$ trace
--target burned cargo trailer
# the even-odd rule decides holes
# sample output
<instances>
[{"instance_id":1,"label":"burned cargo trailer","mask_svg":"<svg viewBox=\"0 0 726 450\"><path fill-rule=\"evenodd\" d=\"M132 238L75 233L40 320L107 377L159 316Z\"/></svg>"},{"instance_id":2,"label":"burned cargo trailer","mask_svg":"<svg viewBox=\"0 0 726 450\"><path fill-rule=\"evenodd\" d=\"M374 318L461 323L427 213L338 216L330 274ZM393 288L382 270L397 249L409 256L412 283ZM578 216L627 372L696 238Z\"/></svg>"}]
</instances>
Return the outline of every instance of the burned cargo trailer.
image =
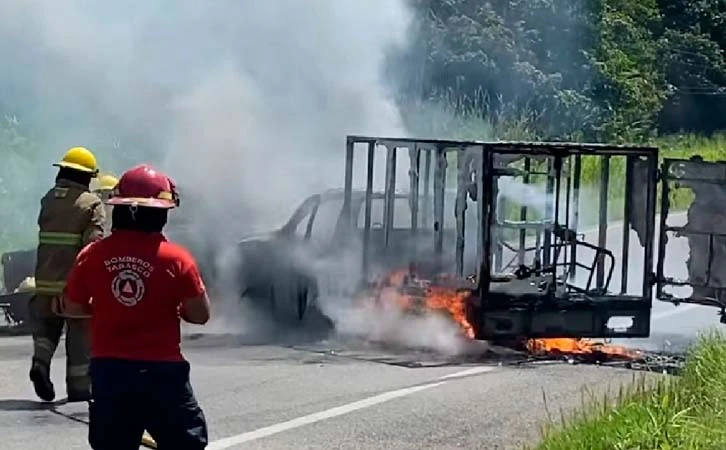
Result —
<instances>
[{"instance_id":1,"label":"burned cargo trailer","mask_svg":"<svg viewBox=\"0 0 726 450\"><path fill-rule=\"evenodd\" d=\"M477 338L494 339L553 337L648 337L652 297L658 152L657 148L592 144L446 141L348 136L347 141L343 219L354 233L362 232L362 281L376 279L371 267L407 267L413 278L445 279L450 287L452 275L460 280L460 289L469 290L467 310ZM373 194L373 168L377 152L385 154L385 205L381 233L372 233L369 205ZM354 174L365 173L364 229L355 226L349 209L353 198ZM397 185L408 184L409 218L406 228L392 226ZM624 167L625 179L611 179L611 164ZM365 153L366 171L355 169L356 151ZM610 218L622 219L623 225L615 236L608 226ZM408 166L408 179L403 183L396 179L401 162ZM595 166L597 181L585 183L585 169L591 174ZM446 203L446 189L455 189L454 201ZM633 271L632 258L640 258L639 270ZM454 229L446 229L447 218L453 218ZM628 325L613 324L613 319L626 321ZM584 218L583 208L595 216Z\"/></svg>"},{"instance_id":2,"label":"burned cargo trailer","mask_svg":"<svg viewBox=\"0 0 726 450\"><path fill-rule=\"evenodd\" d=\"M329 268L353 254L359 259L357 283L344 282L358 292L404 268L414 276L406 290L416 292L422 281L468 290L466 310L479 338L540 337L648 337L654 284L658 300L719 306L723 315L723 286L713 267L726 255L726 235L718 233L720 199L726 197L726 164L667 159L659 168L657 148L595 144L456 141L347 136L344 188L309 196L280 229L240 241L241 260L248 262L239 274L242 296L250 297L289 324L321 312L315 302L326 286L319 286L322 276L289 256L301 248L311 259L327 259ZM666 253L667 234L688 235L691 253L686 281L665 276L664 267L680 258ZM673 190L692 185L696 200L689 209L687 225L678 228L667 224ZM654 264L658 182L662 182L658 262ZM695 286L693 295L673 295L666 287ZM375 177L384 174L382 186L374 186ZM383 162L379 172L375 162Z\"/></svg>"}]
</instances>

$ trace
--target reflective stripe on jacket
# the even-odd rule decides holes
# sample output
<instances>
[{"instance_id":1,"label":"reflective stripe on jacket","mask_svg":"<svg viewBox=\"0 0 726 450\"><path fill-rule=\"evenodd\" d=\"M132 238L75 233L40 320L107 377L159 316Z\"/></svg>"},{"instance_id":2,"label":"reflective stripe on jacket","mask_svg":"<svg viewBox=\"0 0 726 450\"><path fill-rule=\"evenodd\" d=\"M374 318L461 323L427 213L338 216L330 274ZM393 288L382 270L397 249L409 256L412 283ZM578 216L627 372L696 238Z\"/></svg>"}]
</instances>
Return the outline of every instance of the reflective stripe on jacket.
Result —
<instances>
[{"instance_id":1,"label":"reflective stripe on jacket","mask_svg":"<svg viewBox=\"0 0 726 450\"><path fill-rule=\"evenodd\" d=\"M86 186L69 180L61 179L45 195L41 200L41 205L38 221L39 229L35 276L36 292L45 295L58 295L62 293L67 275L79 251L87 244L103 237L106 214L102 201L98 196L90 192Z\"/></svg>"}]
</instances>

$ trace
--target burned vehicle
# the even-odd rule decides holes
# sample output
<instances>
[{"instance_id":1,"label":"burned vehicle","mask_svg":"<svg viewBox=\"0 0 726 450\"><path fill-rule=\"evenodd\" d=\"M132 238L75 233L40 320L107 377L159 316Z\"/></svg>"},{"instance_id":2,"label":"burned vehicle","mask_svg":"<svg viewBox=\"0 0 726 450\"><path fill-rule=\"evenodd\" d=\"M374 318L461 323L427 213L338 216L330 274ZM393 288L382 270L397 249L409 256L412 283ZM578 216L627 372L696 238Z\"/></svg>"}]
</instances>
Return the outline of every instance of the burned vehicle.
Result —
<instances>
[{"instance_id":1,"label":"burned vehicle","mask_svg":"<svg viewBox=\"0 0 726 450\"><path fill-rule=\"evenodd\" d=\"M241 297L251 300L252 304L265 309L276 319L290 323L303 320L309 314L319 317L322 313L316 303L320 293L320 278L326 274L311 267L317 263L327 263L323 271L328 272L331 264L337 267L359 257L376 260L382 267L389 268L405 263L407 256L422 246L421 241L407 238L409 227L406 220L410 215L410 194L394 190L390 196L381 191L350 190L347 196L345 189L332 189L309 197L302 202L283 226L272 232L243 239L238 245L240 269L238 273L239 293ZM444 227L444 233L453 239L455 234L453 215ZM384 247L376 244L387 241L398 250L392 253L383 252ZM356 283L340 295L352 296L360 285ZM360 246L366 233L370 242L364 249ZM395 204L396 214L389 216L389 204ZM360 264L354 263L348 271L360 269ZM349 212L354 218L352 224L347 221ZM454 193L449 192L447 196L453 200ZM349 210L344 207L349 197Z\"/></svg>"},{"instance_id":2,"label":"burned vehicle","mask_svg":"<svg viewBox=\"0 0 726 450\"><path fill-rule=\"evenodd\" d=\"M4 253L1 258L3 272L3 291L0 295L0 306L5 324L15 330L20 331L28 331L28 303L33 293L28 281L34 272L35 266L35 250L28 250L16 251Z\"/></svg>"},{"instance_id":3,"label":"burned vehicle","mask_svg":"<svg viewBox=\"0 0 726 450\"><path fill-rule=\"evenodd\" d=\"M361 281L371 283L377 277L368 271L372 258L401 257L396 240L421 237L430 251L405 254L408 262L377 281L378 287L395 285L404 304L447 309L468 335L489 340L520 338L606 338L649 337L652 299L674 303L690 303L717 307L724 322L725 278L718 272L726 247L718 205L726 198L726 163L667 159L660 165L657 147L597 144L445 141L349 136L347 140L346 203L353 207L354 152L366 152L368 162L367 193L371 192L371 168L377 152L385 152L387 214L394 214L392 201L398 155L409 164L409 229L392 231L386 222L380 238L367 229L371 217L364 217ZM420 198L433 198L434 221L424 226L417 216ZM671 214L671 206L683 207L683 194L692 196L685 223L672 224L670 218L684 217L684 213ZM667 246L673 235L687 238L691 257L684 262L685 250ZM441 225L451 214L456 222L453 240ZM452 183L457 192L452 206L443 193ZM657 195L660 194L660 228L656 228ZM681 272L681 276L667 275L667 270ZM453 183L447 182L451 172L455 174ZM433 176L427 174L433 160ZM447 170L453 160L456 171Z\"/></svg>"},{"instance_id":4,"label":"burned vehicle","mask_svg":"<svg viewBox=\"0 0 726 450\"><path fill-rule=\"evenodd\" d=\"M474 142L348 136L347 141L344 189L312 196L303 203L284 226L265 237L242 241L238 247L244 262L238 276L242 283L241 295L256 298L279 315L299 320L316 309L315 301L321 293L320 275L309 267L319 257L342 263L354 255L356 276L345 281L350 290L339 297L368 295L379 299L381 290L396 287L402 304L411 310L440 309L452 315L470 337L489 340L527 337L647 337L650 332L650 313L652 305L656 194L658 179L658 152L656 148L585 144ZM383 189L374 188L375 156L384 153L385 177ZM623 220L622 232L613 237L608 225L611 218ZM599 166L598 179L583 185L583 172ZM624 167L625 178L610 180L610 165ZM355 167L356 152L364 152L365 168ZM582 232L582 227L595 227L594 232ZM305 258L295 256L304 248ZM364 176L356 184L353 176Z\"/></svg>"}]
</instances>

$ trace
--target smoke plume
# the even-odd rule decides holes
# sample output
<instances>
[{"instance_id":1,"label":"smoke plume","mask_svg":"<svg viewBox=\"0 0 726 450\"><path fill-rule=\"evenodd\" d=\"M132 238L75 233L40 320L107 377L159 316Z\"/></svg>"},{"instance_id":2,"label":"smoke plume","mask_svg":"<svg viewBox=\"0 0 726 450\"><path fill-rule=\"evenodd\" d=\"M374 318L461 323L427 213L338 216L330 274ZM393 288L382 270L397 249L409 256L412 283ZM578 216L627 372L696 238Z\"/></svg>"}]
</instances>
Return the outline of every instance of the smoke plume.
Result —
<instances>
[{"instance_id":1,"label":"smoke plume","mask_svg":"<svg viewBox=\"0 0 726 450\"><path fill-rule=\"evenodd\" d=\"M174 234L200 256L214 255L223 302L218 310L231 317L239 295L234 274L240 262L224 250L246 235L280 226L307 195L332 187L343 187L345 135L352 134L399 136L408 134L382 74L388 51L406 45L411 15L403 0L338 1L334 0L260 0L204 2L185 0L129 1L118 3L96 0L7 0L0 3L0 56L4 64L0 80L0 109L34 125L41 144L28 161L37 177L22 180L27 189L21 202L34 203L49 186L54 172L50 166L69 146L84 145L95 151L103 169L119 173L133 164L150 161L174 177L182 193L182 207L171 214L182 227ZM400 328L402 322L391 316L384 321L364 311L339 308L346 304L334 290L321 294L339 328L353 334L405 341L448 349L452 344L438 340L439 329L453 330L436 322L429 331L422 323L411 323L411 334ZM297 255L305 260L318 277L329 272L331 266L357 271L357 261L333 263ZM408 168L404 157L397 168L404 175ZM364 182L364 174L356 173L356 186ZM35 211L28 211L27 223L34 221Z\"/></svg>"},{"instance_id":2,"label":"smoke plume","mask_svg":"<svg viewBox=\"0 0 726 450\"><path fill-rule=\"evenodd\" d=\"M39 168L58 157L67 145L92 141L103 165L119 172L126 164L151 160L174 175L191 198L185 205L186 213L201 208L217 228L245 229L258 222L279 221L278 211L286 211L306 193L342 184L345 133L402 134L401 120L381 81L381 68L388 48L404 43L409 14L401 1L350 2L275 0L228 1L205 3L186 1L125 2L123 7L99 1L9 0L0 5L0 30L4 43L2 53L7 71L5 87L28 95L20 99L10 94L8 104L37 103L20 109L36 111L57 144L38 158ZM143 145L129 147L125 138Z\"/></svg>"}]
</instances>

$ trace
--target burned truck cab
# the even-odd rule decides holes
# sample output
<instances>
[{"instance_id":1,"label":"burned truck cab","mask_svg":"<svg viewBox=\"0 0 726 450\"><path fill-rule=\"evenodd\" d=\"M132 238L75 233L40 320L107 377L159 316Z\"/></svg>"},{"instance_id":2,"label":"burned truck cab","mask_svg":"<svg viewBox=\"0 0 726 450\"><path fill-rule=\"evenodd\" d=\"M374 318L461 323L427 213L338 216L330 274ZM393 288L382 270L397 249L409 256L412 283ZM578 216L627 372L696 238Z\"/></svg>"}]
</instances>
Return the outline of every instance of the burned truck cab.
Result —
<instances>
[{"instance_id":1,"label":"burned truck cab","mask_svg":"<svg viewBox=\"0 0 726 450\"><path fill-rule=\"evenodd\" d=\"M347 136L344 217L351 203L353 190L365 185L365 221L362 237L362 282L373 283L404 267L410 272L401 289L409 294L425 284L467 293L454 298L465 301L466 323L471 324L477 339L498 340L557 337L649 337L654 283L654 243L659 154L657 148L592 144L460 141ZM376 155L385 161L383 233L375 236L370 231L370 206ZM405 230L391 228L395 192L405 187L408 191L410 216ZM361 155L366 162L364 171L353 162ZM375 261L369 249L378 248ZM456 196L444 194L455 190Z\"/></svg>"}]
</instances>

